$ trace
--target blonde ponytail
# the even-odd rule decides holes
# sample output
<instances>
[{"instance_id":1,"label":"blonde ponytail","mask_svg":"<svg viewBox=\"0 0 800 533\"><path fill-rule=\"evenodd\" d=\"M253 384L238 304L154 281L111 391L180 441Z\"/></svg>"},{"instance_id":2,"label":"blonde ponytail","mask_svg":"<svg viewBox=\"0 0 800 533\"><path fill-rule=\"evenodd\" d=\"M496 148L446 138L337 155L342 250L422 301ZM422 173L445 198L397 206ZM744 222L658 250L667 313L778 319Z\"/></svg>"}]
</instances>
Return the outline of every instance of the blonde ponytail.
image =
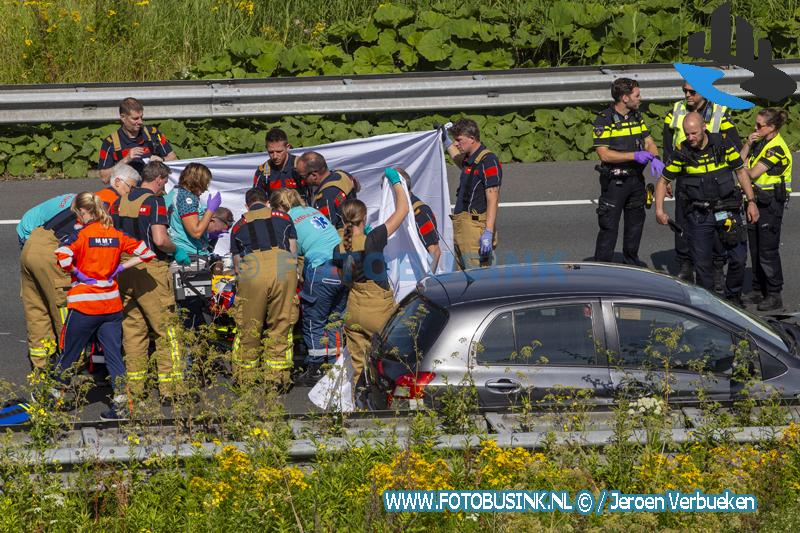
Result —
<instances>
[{"instance_id":1,"label":"blonde ponytail","mask_svg":"<svg viewBox=\"0 0 800 533\"><path fill-rule=\"evenodd\" d=\"M92 217L93 221L100 222L103 227L107 228L113 226L113 220L104 208L102 200L90 192L81 192L74 199L71 209L80 220L80 209L84 209L89 212Z\"/></svg>"}]
</instances>

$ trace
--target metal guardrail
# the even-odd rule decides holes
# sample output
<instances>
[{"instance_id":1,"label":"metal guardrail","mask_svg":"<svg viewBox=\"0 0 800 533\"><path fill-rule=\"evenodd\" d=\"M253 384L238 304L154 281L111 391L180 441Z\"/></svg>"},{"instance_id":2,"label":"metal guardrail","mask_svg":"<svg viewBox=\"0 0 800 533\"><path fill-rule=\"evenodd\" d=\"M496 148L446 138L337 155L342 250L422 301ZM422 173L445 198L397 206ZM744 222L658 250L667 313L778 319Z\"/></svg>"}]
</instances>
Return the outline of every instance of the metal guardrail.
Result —
<instances>
[{"instance_id":1,"label":"metal guardrail","mask_svg":"<svg viewBox=\"0 0 800 533\"><path fill-rule=\"evenodd\" d=\"M182 460L192 457L212 457L228 445L246 451L250 444L240 441L190 442L190 437L172 425L146 427L126 426L102 423L97 427L88 425L64 433L54 447L43 451L29 446L31 438L19 432L10 443L20 447L12 450L12 456L26 463L68 467L89 463L126 463L143 461L149 458L169 458ZM502 411L489 411L471 417L477 432L468 434L438 434L430 443L435 450L462 450L479 446L483 439L492 439L501 447L519 447L538 451L553 443L578 445L582 447L601 448L613 443L619 436L614 430L616 414L610 411L590 411L582 413L586 426L583 431L563 431L562 424L556 420ZM354 446L406 446L412 437L411 418L402 416L373 417L365 414L347 420L338 436L327 435L317 419L305 417L289 417L293 438L285 451L291 462L312 462L324 446L325 453L340 452ZM683 407L670 413L671 427L662 435L676 445L712 439L741 443L754 443L779 438L788 426L750 426L710 429L704 429L705 412L697 407ZM645 429L634 429L626 438L631 444L644 444L648 438ZM800 421L800 406L784 406L787 421ZM569 419L576 413L562 412L556 416ZM130 436L138 437L132 443Z\"/></svg>"},{"instance_id":2,"label":"metal guardrail","mask_svg":"<svg viewBox=\"0 0 800 533\"><path fill-rule=\"evenodd\" d=\"M171 444L162 441L151 445L140 445L110 444L93 441L79 446L50 449L42 452L31 450L15 455L28 464L38 464L72 466L88 463L129 463L158 458L186 459L193 457L211 458L230 445L242 451L248 451L250 444L240 441L218 443L206 442ZM448 450L455 451L479 447L482 439L492 439L502 448L518 447L533 450L541 450L553 444L570 444L593 448L601 448L616 442L618 436L611 430L576 432L534 432L444 435L437 437L432 444L433 450ZM331 437L312 440L306 439L297 439L291 442L286 452L290 461L295 462L313 461L324 445L325 453L342 452L355 446L407 446L411 439L406 435L379 437L359 437L351 438ZM726 439L737 444L756 443L779 438L787 426L772 427L745 427L735 431L720 430L712 433L699 435L692 429L669 429L665 435L673 444L679 445L710 439ZM649 435L643 430L634 430L626 438L626 442L632 444L646 444Z\"/></svg>"},{"instance_id":3,"label":"metal guardrail","mask_svg":"<svg viewBox=\"0 0 800 533\"><path fill-rule=\"evenodd\" d=\"M118 117L118 105L123 98L133 96L145 102L147 119L295 115L349 113L389 113L463 109L488 109L595 104L608 102L610 82L617 77L624 76L637 79L643 88L645 99L651 101L675 100L683 96L680 90L681 77L672 66L663 64L546 69L524 69L499 71L423 73L330 77L174 81L113 84L74 84L70 85L0 86L0 123L115 121ZM726 76L717 82L716 87L736 96L751 96L738 85L751 76L750 71L735 67L720 67L726 70ZM800 61L775 64L794 79L800 81Z\"/></svg>"}]
</instances>

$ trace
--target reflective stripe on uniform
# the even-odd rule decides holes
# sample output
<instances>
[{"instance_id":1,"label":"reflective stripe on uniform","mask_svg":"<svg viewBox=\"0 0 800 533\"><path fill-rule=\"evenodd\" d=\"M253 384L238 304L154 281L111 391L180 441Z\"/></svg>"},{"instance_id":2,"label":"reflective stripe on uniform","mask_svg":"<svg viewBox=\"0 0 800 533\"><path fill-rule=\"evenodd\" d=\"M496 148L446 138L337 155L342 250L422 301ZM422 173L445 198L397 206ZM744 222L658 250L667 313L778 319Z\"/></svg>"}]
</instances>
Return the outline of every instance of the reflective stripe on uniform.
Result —
<instances>
[{"instance_id":1,"label":"reflective stripe on uniform","mask_svg":"<svg viewBox=\"0 0 800 533\"><path fill-rule=\"evenodd\" d=\"M118 290L104 293L92 293L68 295L67 300L68 303L72 303L86 301L98 301L109 300L120 297L120 294Z\"/></svg>"},{"instance_id":2,"label":"reflective stripe on uniform","mask_svg":"<svg viewBox=\"0 0 800 533\"><path fill-rule=\"evenodd\" d=\"M183 373L179 371L172 371L174 372L157 373L157 379L159 383L164 383L183 382Z\"/></svg>"},{"instance_id":3,"label":"reflective stripe on uniform","mask_svg":"<svg viewBox=\"0 0 800 533\"><path fill-rule=\"evenodd\" d=\"M291 368L293 365L293 332L290 330L287 336L287 348L285 352L285 357L281 360L265 358L265 363L267 367L274 369L282 369Z\"/></svg>"},{"instance_id":4,"label":"reflective stripe on uniform","mask_svg":"<svg viewBox=\"0 0 800 533\"><path fill-rule=\"evenodd\" d=\"M128 372L126 373L128 381L141 381L145 379L146 377L146 371L139 371L135 372Z\"/></svg>"},{"instance_id":5,"label":"reflective stripe on uniform","mask_svg":"<svg viewBox=\"0 0 800 533\"><path fill-rule=\"evenodd\" d=\"M170 353L170 358L172 363L173 373L175 373L175 369L180 369L181 367L180 348L174 327L168 327L166 332L169 345Z\"/></svg>"},{"instance_id":6,"label":"reflective stripe on uniform","mask_svg":"<svg viewBox=\"0 0 800 533\"><path fill-rule=\"evenodd\" d=\"M600 139L604 139L618 137L627 137L633 135L637 135L647 131L646 126L644 128L640 125L631 127L629 126L623 126L618 130L608 127L604 128L603 132L596 135L596 138Z\"/></svg>"},{"instance_id":7,"label":"reflective stripe on uniform","mask_svg":"<svg viewBox=\"0 0 800 533\"><path fill-rule=\"evenodd\" d=\"M686 138L682 127L683 121L688 112L685 102L686 101L682 100L675 103L672 112L672 119L670 123L670 127L673 131L673 147L680 145ZM722 126L722 121L725 117L727 107L707 102L707 105L712 105L712 114L706 126L707 130L712 133L720 133Z\"/></svg>"}]
</instances>

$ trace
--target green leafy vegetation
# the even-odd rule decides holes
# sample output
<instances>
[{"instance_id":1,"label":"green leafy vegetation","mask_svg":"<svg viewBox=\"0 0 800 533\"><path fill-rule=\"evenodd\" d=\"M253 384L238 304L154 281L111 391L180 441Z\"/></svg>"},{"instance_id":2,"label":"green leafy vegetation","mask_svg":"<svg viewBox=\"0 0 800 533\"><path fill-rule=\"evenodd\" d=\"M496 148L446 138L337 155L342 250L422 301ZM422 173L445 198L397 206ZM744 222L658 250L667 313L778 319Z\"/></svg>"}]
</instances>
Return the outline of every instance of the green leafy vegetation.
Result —
<instances>
[{"instance_id":1,"label":"green leafy vegetation","mask_svg":"<svg viewBox=\"0 0 800 533\"><path fill-rule=\"evenodd\" d=\"M460 113L423 115L399 114L389 119L380 114L322 116L316 115L279 117L274 119L236 119L174 120L154 121L168 138L179 157L188 158L264 151L264 134L270 127L279 126L287 132L294 146L309 146L349 139L389 133L425 130L465 115ZM502 162L519 161L528 162L594 159L591 124L600 106L589 108L579 107L527 109L510 112L497 111L487 112L476 111L464 114L478 121L483 142L498 154ZM85 178L89 169L96 167L101 139L116 129L117 125L46 124L33 126L0 126L0 173L9 176L61 176ZM659 147L661 143L663 120L669 108L667 104L645 104L645 119ZM734 115L734 122L743 136L751 131L757 108ZM781 131L792 149L800 149L800 126L791 120ZM794 101L787 107L790 117L800 116L800 102Z\"/></svg>"}]
</instances>

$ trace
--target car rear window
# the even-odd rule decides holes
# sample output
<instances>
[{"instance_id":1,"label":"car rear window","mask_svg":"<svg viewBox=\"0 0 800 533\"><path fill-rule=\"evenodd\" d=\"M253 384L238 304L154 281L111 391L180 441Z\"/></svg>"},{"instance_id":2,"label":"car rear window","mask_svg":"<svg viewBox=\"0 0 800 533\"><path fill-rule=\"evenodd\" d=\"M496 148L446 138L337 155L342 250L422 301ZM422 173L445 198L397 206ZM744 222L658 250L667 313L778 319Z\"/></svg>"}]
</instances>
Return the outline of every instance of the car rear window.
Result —
<instances>
[{"instance_id":1,"label":"car rear window","mask_svg":"<svg viewBox=\"0 0 800 533\"><path fill-rule=\"evenodd\" d=\"M443 330L448 318L446 311L418 295L414 294L403 302L389 321L383 332L382 343L382 357L388 359L403 362L411 366L415 365L430 348Z\"/></svg>"}]
</instances>

